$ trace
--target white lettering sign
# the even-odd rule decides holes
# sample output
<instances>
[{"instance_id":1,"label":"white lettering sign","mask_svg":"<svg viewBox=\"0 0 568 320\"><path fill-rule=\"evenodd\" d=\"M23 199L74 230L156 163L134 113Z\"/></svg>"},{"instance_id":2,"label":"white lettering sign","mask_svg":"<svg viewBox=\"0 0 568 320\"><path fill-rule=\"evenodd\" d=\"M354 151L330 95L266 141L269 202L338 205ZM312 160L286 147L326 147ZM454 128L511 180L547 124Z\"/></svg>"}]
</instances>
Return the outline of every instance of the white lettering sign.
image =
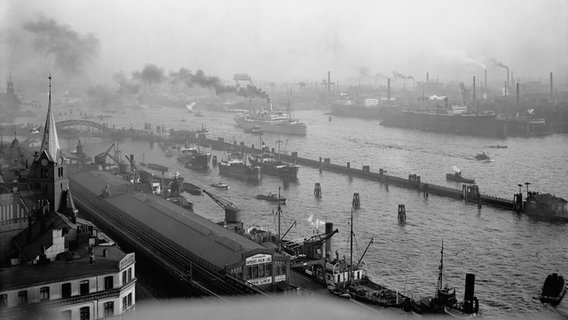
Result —
<instances>
[{"instance_id":1,"label":"white lettering sign","mask_svg":"<svg viewBox=\"0 0 568 320\"><path fill-rule=\"evenodd\" d=\"M275 282L281 282L286 281L286 275L277 275L279 276L275 276Z\"/></svg>"},{"instance_id":2,"label":"white lettering sign","mask_svg":"<svg viewBox=\"0 0 568 320\"><path fill-rule=\"evenodd\" d=\"M251 279L247 280L248 282L254 285L261 285L268 284L272 283L272 277L267 277L263 278Z\"/></svg>"},{"instance_id":3,"label":"white lettering sign","mask_svg":"<svg viewBox=\"0 0 568 320\"><path fill-rule=\"evenodd\" d=\"M121 270L133 263L135 262L135 254L133 253L128 253L119 263L119 270Z\"/></svg>"},{"instance_id":4,"label":"white lettering sign","mask_svg":"<svg viewBox=\"0 0 568 320\"><path fill-rule=\"evenodd\" d=\"M268 254L259 254L246 258L245 262L246 266L261 264L268 263L272 262L272 256Z\"/></svg>"}]
</instances>

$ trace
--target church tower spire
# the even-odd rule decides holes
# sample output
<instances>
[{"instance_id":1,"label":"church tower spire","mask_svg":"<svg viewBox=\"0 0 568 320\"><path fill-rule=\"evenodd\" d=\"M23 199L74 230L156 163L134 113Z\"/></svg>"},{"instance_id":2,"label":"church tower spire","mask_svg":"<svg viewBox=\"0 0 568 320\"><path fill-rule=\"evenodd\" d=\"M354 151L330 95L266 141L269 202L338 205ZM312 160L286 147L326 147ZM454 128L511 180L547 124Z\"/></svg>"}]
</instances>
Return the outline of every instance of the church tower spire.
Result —
<instances>
[{"instance_id":1,"label":"church tower spire","mask_svg":"<svg viewBox=\"0 0 568 320\"><path fill-rule=\"evenodd\" d=\"M43 135L40 152L40 154L46 152L49 160L52 161L57 162L59 154L60 149L55 122L52 111L52 107L51 98L52 94L51 85L51 75L48 77L49 81L49 92L48 109Z\"/></svg>"}]
</instances>

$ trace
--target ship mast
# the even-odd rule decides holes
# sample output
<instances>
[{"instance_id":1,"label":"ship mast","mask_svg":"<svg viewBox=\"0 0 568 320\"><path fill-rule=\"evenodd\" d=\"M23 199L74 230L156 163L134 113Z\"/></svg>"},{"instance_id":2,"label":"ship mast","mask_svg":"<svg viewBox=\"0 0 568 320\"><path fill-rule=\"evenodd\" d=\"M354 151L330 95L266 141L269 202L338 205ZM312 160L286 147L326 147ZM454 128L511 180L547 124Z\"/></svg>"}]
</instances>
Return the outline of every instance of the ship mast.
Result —
<instances>
[{"instance_id":1,"label":"ship mast","mask_svg":"<svg viewBox=\"0 0 568 320\"><path fill-rule=\"evenodd\" d=\"M278 197L278 209L277 207L278 215L278 251L280 254L281 250L281 240L280 236L281 232L281 213L280 194L280 188L279 186Z\"/></svg>"},{"instance_id":2,"label":"ship mast","mask_svg":"<svg viewBox=\"0 0 568 320\"><path fill-rule=\"evenodd\" d=\"M350 226L350 262L349 267L348 282L351 282L353 276L352 271L353 273L353 208L351 209Z\"/></svg>"},{"instance_id":3,"label":"ship mast","mask_svg":"<svg viewBox=\"0 0 568 320\"><path fill-rule=\"evenodd\" d=\"M441 255L441 259L439 269L439 275L438 279L437 288L435 295L436 299L437 298L439 297L439 293L442 289L442 285L443 269L443 238L442 240Z\"/></svg>"}]
</instances>

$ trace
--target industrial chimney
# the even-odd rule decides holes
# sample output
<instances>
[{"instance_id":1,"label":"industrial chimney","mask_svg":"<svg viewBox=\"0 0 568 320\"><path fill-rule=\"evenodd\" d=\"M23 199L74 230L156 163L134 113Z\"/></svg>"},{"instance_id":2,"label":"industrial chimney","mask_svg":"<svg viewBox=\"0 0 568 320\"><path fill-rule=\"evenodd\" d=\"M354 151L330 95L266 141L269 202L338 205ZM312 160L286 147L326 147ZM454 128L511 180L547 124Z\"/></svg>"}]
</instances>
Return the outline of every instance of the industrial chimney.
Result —
<instances>
[{"instance_id":1,"label":"industrial chimney","mask_svg":"<svg viewBox=\"0 0 568 320\"><path fill-rule=\"evenodd\" d=\"M552 102L554 98L553 89L553 74L554 73L550 72L550 87L549 98L551 102Z\"/></svg>"},{"instance_id":2,"label":"industrial chimney","mask_svg":"<svg viewBox=\"0 0 568 320\"><path fill-rule=\"evenodd\" d=\"M388 78L387 81L388 81L387 84L387 101L389 101L390 103L391 97L390 99L391 94L390 89L390 78Z\"/></svg>"},{"instance_id":3,"label":"industrial chimney","mask_svg":"<svg viewBox=\"0 0 568 320\"><path fill-rule=\"evenodd\" d=\"M487 69L485 69L484 72L484 77L485 75L484 79L485 83L484 81L485 86L485 90L487 90Z\"/></svg>"},{"instance_id":4,"label":"industrial chimney","mask_svg":"<svg viewBox=\"0 0 568 320\"><path fill-rule=\"evenodd\" d=\"M520 99L519 84L517 81L516 86L516 105L518 109L520 102Z\"/></svg>"},{"instance_id":5,"label":"industrial chimney","mask_svg":"<svg viewBox=\"0 0 568 320\"><path fill-rule=\"evenodd\" d=\"M427 72L426 75L426 81L428 84L429 80L429 72Z\"/></svg>"},{"instance_id":6,"label":"industrial chimney","mask_svg":"<svg viewBox=\"0 0 568 320\"><path fill-rule=\"evenodd\" d=\"M508 91L510 81L509 76L509 69L510 68L506 67L507 75L505 89L505 96L508 96L509 94L509 89Z\"/></svg>"},{"instance_id":7,"label":"industrial chimney","mask_svg":"<svg viewBox=\"0 0 568 320\"><path fill-rule=\"evenodd\" d=\"M329 93L331 89L330 76L330 71L328 71L328 77L327 81L328 91Z\"/></svg>"},{"instance_id":8,"label":"industrial chimney","mask_svg":"<svg viewBox=\"0 0 568 320\"><path fill-rule=\"evenodd\" d=\"M472 94L473 104L474 112L477 112L476 103L476 78L477 77L473 76L473 87Z\"/></svg>"}]
</instances>

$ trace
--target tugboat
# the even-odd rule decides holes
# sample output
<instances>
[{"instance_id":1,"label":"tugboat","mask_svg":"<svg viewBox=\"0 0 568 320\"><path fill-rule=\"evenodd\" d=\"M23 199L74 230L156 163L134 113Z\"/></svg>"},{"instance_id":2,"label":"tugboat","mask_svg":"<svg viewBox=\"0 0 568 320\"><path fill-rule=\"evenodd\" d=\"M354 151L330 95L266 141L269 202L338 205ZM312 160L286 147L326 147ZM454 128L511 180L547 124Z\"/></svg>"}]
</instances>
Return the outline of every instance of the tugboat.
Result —
<instances>
[{"instance_id":1,"label":"tugboat","mask_svg":"<svg viewBox=\"0 0 568 320\"><path fill-rule=\"evenodd\" d=\"M353 210L351 210L350 255L350 261L340 260L338 255L334 261L328 262L326 264L325 280L330 293L343 298L352 298L360 302L385 307L390 307L402 309L409 311L410 298L396 291L374 282L367 276L365 271L359 267L363 257L360 258L356 265L353 264ZM369 247L373 240L372 238L365 250L364 255Z\"/></svg>"},{"instance_id":2,"label":"tugboat","mask_svg":"<svg viewBox=\"0 0 568 320\"><path fill-rule=\"evenodd\" d=\"M446 179L449 180L462 183L473 184L475 183L475 180L473 179L466 178L461 175L461 170L455 166L453 166L454 173L447 173L446 175Z\"/></svg>"},{"instance_id":3,"label":"tugboat","mask_svg":"<svg viewBox=\"0 0 568 320\"><path fill-rule=\"evenodd\" d=\"M547 277L544 283L540 297L541 302L551 304L549 305L555 306L559 304L562 300L567 290L566 284L565 280L563 276L557 273L550 273Z\"/></svg>"},{"instance_id":4,"label":"tugboat","mask_svg":"<svg viewBox=\"0 0 568 320\"><path fill-rule=\"evenodd\" d=\"M259 200L264 200L277 203L286 204L286 199L285 197L281 197L278 195L274 194L270 192L271 193L265 194L259 194L255 197Z\"/></svg>"},{"instance_id":5,"label":"tugboat","mask_svg":"<svg viewBox=\"0 0 568 320\"><path fill-rule=\"evenodd\" d=\"M261 167L255 166L247 166L243 160L234 155L229 154L227 158L218 163L219 171L220 174L229 176L244 180L248 182L256 183L260 182L261 178Z\"/></svg>"},{"instance_id":6,"label":"tugboat","mask_svg":"<svg viewBox=\"0 0 568 320\"><path fill-rule=\"evenodd\" d=\"M488 155L484 152L480 153L478 153L475 157L476 160L488 160L490 159Z\"/></svg>"},{"instance_id":7,"label":"tugboat","mask_svg":"<svg viewBox=\"0 0 568 320\"><path fill-rule=\"evenodd\" d=\"M479 310L479 303L477 297L474 296L474 292L475 274L466 274L465 294L462 302L458 302L456 297L455 288L450 288L447 284L443 286L443 242L442 240L441 258L439 270L438 281L434 297L425 297L418 301L412 301L412 306L411 307L413 311L420 314L424 313L437 314L447 314L458 317L469 315L477 315Z\"/></svg>"}]
</instances>

